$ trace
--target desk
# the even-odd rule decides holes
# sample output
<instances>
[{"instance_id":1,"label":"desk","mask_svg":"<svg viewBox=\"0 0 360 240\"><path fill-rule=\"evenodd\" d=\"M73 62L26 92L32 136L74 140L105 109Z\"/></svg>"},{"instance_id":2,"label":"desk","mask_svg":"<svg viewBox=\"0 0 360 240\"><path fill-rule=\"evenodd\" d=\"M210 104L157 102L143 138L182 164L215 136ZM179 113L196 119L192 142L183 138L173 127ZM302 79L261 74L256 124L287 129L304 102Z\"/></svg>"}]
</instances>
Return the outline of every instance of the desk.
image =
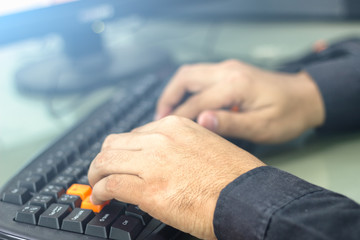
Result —
<instances>
[{"instance_id":1,"label":"desk","mask_svg":"<svg viewBox=\"0 0 360 240\"><path fill-rule=\"evenodd\" d=\"M350 35L359 34L359 22L292 22L288 23L280 22L232 22L210 23L191 23L176 21L148 21L144 27L132 35L121 35L121 30L117 29L116 22L108 28L112 30L107 38L109 45L123 44L130 41L145 46L155 45L163 47L171 53L178 64L202 61L215 61L231 58L238 58L264 67L271 68L283 60L296 56L309 49L312 43L319 39L331 40ZM110 87L96 91L78 103L77 107L59 117L54 117L48 112L44 98L37 96L24 96L17 92L14 86L14 74L17 68L26 61L44 54L60 51L56 37L50 37L34 41L28 41L0 48L0 156L2 165L0 169L0 185L4 184L10 177L30 159L106 98L108 92L114 91ZM266 163L288 171L313 183L317 184L348 196L360 203L360 192L358 184L360 180L360 133L353 133L345 135L312 139L308 140L299 148L262 157ZM71 103L70 97L55 99L59 107Z\"/></svg>"}]
</instances>

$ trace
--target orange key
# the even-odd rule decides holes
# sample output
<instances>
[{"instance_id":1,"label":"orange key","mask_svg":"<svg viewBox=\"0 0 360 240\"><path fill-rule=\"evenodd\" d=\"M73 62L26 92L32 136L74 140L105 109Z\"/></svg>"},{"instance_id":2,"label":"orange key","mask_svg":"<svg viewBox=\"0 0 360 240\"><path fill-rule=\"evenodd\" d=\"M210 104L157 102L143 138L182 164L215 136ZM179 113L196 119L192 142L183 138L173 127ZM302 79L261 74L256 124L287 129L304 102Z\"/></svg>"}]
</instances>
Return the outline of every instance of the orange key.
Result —
<instances>
[{"instance_id":1,"label":"orange key","mask_svg":"<svg viewBox=\"0 0 360 240\"><path fill-rule=\"evenodd\" d=\"M96 205L92 204L92 202L90 200L90 196L89 196L87 197L86 198L86 199L82 201L81 208L85 209L89 209L95 211L93 212L99 213L102 209L102 208L108 204L109 204L110 201L104 202L104 203L100 205Z\"/></svg>"},{"instance_id":2,"label":"orange key","mask_svg":"<svg viewBox=\"0 0 360 240\"><path fill-rule=\"evenodd\" d=\"M238 112L240 110L238 106L233 106L232 108L231 106L231 111L236 112Z\"/></svg>"},{"instance_id":3,"label":"orange key","mask_svg":"<svg viewBox=\"0 0 360 240\"><path fill-rule=\"evenodd\" d=\"M68 189L66 193L70 195L76 195L80 197L83 200L87 197L91 195L92 191L91 187L87 185L79 184L73 184Z\"/></svg>"}]
</instances>

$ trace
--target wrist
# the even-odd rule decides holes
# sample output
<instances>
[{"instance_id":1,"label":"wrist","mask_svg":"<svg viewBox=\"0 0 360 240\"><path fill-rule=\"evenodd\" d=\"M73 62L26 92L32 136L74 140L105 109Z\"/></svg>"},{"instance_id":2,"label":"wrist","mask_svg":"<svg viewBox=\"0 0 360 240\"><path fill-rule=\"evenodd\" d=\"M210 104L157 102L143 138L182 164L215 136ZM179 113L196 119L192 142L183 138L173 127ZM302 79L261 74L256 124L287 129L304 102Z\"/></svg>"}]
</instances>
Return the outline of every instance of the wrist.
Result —
<instances>
[{"instance_id":1,"label":"wrist","mask_svg":"<svg viewBox=\"0 0 360 240\"><path fill-rule=\"evenodd\" d=\"M313 128L321 126L325 120L325 109L323 99L320 90L315 82L307 72L301 72L297 74L298 79L301 83L300 89L302 94L302 98L303 110L305 126L307 128Z\"/></svg>"}]
</instances>

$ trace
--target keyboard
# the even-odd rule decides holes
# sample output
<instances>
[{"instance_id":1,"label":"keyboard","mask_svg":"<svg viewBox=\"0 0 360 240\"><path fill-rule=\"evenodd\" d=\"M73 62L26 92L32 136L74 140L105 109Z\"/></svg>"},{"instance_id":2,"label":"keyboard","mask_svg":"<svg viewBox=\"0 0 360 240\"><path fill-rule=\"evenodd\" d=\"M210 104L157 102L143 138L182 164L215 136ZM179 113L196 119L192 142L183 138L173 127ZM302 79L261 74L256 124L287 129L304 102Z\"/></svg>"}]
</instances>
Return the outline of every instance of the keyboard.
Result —
<instances>
[{"instance_id":1,"label":"keyboard","mask_svg":"<svg viewBox=\"0 0 360 240\"><path fill-rule=\"evenodd\" d=\"M164 85L164 81L155 76L145 76L133 90L124 95L115 95L103 104L98 107L83 120L31 161L11 179L5 185L1 190L0 213L0 239L64 239L68 240L75 239L117 239L126 240L175 239L181 232L166 225L140 209L137 206L114 200L109 201L102 205L93 205L88 198L91 192L87 177L87 171L91 162L99 152L103 141L108 134L127 132L152 120L156 101Z\"/></svg>"}]
</instances>

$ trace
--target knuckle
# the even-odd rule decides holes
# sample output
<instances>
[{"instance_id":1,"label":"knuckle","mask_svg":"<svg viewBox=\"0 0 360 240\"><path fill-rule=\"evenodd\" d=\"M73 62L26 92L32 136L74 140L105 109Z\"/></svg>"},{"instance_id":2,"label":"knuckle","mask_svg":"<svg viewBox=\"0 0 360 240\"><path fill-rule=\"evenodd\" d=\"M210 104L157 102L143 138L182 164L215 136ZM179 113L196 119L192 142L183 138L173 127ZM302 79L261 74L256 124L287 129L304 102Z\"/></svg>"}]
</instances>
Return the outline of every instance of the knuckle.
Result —
<instances>
[{"instance_id":1,"label":"knuckle","mask_svg":"<svg viewBox=\"0 0 360 240\"><path fill-rule=\"evenodd\" d=\"M230 60L226 60L221 63L224 67L229 68L238 67L240 65L240 61L239 61L235 59L228 59Z\"/></svg>"},{"instance_id":2,"label":"knuckle","mask_svg":"<svg viewBox=\"0 0 360 240\"><path fill-rule=\"evenodd\" d=\"M245 81L248 79L244 73L242 71L238 70L234 70L227 74L227 75L224 79L224 81L231 84L244 82Z\"/></svg>"},{"instance_id":3,"label":"knuckle","mask_svg":"<svg viewBox=\"0 0 360 240\"><path fill-rule=\"evenodd\" d=\"M166 146L170 139L169 135L165 134L161 132L154 132L150 134L149 137L150 138L152 142L159 143L161 145Z\"/></svg>"},{"instance_id":4,"label":"knuckle","mask_svg":"<svg viewBox=\"0 0 360 240\"><path fill-rule=\"evenodd\" d=\"M166 126L168 126L172 127L177 125L181 125L183 122L183 120L184 118L180 116L175 115L172 115L168 116L162 119L162 123Z\"/></svg>"},{"instance_id":5,"label":"knuckle","mask_svg":"<svg viewBox=\"0 0 360 240\"><path fill-rule=\"evenodd\" d=\"M105 185L105 190L112 195L117 193L117 188L119 187L120 183L120 182L116 175L110 175L109 177L108 175Z\"/></svg>"},{"instance_id":6,"label":"knuckle","mask_svg":"<svg viewBox=\"0 0 360 240\"><path fill-rule=\"evenodd\" d=\"M229 89L231 93L233 93L237 95L239 90L240 91L251 90L253 86L253 82L251 77L250 77L244 72L240 70L235 70L228 74L224 79L226 86L231 89Z\"/></svg>"},{"instance_id":7,"label":"knuckle","mask_svg":"<svg viewBox=\"0 0 360 240\"><path fill-rule=\"evenodd\" d=\"M117 136L116 134L111 134L107 136L104 141L102 145L103 150L105 148L107 148L111 146L111 145L115 140Z\"/></svg>"},{"instance_id":8,"label":"knuckle","mask_svg":"<svg viewBox=\"0 0 360 240\"><path fill-rule=\"evenodd\" d=\"M191 71L192 67L191 65L185 64L187 65L183 65L177 70L176 75L179 76L186 75Z\"/></svg>"},{"instance_id":9,"label":"knuckle","mask_svg":"<svg viewBox=\"0 0 360 240\"><path fill-rule=\"evenodd\" d=\"M107 167L107 165L109 165L114 156L110 153L106 151L101 151L96 157L93 162L95 168L102 169Z\"/></svg>"},{"instance_id":10,"label":"knuckle","mask_svg":"<svg viewBox=\"0 0 360 240\"><path fill-rule=\"evenodd\" d=\"M100 168L103 164L105 160L103 159L105 159L104 154L105 153L101 152L99 153L98 153L96 157L93 161L93 164L95 168Z\"/></svg>"}]
</instances>

